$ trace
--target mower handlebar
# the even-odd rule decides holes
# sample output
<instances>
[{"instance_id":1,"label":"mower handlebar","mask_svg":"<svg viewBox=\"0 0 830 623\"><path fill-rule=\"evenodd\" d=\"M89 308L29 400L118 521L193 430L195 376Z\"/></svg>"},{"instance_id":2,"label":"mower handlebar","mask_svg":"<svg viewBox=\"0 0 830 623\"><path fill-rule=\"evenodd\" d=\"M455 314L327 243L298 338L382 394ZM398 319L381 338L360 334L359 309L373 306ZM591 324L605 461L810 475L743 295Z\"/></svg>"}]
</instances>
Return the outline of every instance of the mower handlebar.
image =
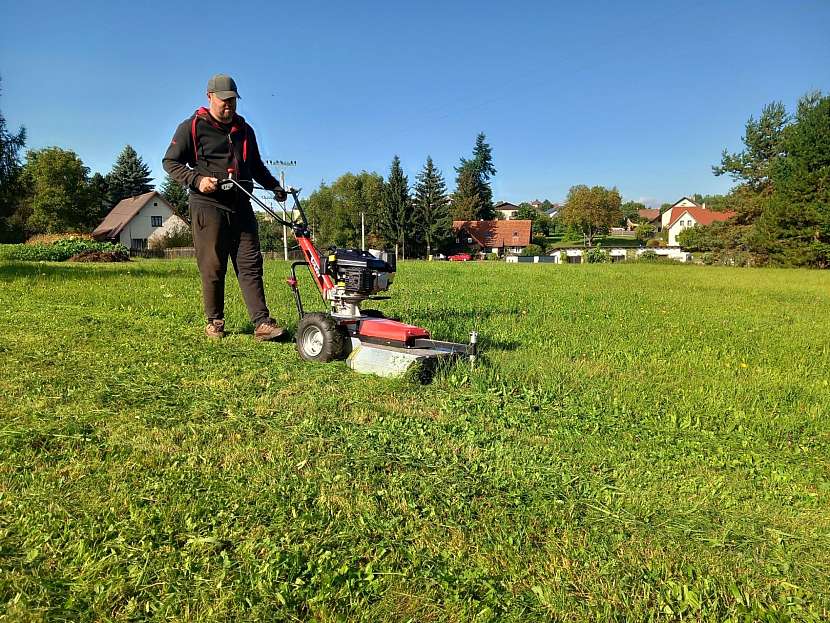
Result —
<instances>
[{"instance_id":1,"label":"mower handlebar","mask_svg":"<svg viewBox=\"0 0 830 623\"><path fill-rule=\"evenodd\" d=\"M298 224L293 219L289 221L279 216L271 207L267 205L259 198L249 191L236 179L229 177L218 181L218 185L221 190L226 191L232 190L235 186L256 203L272 217L281 224L293 228L299 225L305 227L308 225L306 217L299 200L300 189L289 186L283 190L293 197L296 210L300 212L301 220Z\"/></svg>"}]
</instances>

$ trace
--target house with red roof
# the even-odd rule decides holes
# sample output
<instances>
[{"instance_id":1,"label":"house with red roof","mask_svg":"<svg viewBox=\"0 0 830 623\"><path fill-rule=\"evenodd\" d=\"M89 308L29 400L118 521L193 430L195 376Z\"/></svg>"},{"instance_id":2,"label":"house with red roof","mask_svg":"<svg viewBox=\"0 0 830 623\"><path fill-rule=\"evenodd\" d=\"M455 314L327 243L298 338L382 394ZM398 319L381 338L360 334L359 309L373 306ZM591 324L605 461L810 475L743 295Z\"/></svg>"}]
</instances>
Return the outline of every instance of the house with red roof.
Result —
<instances>
[{"instance_id":1,"label":"house with red roof","mask_svg":"<svg viewBox=\"0 0 830 623\"><path fill-rule=\"evenodd\" d=\"M662 231L668 228L669 224L678 218L680 212L674 212L674 210L681 210L684 208L706 208L705 203L699 204L692 199L684 196L667 209L666 211L659 215L659 218L651 221L656 227L658 231Z\"/></svg>"},{"instance_id":2,"label":"house with red roof","mask_svg":"<svg viewBox=\"0 0 830 623\"><path fill-rule=\"evenodd\" d=\"M107 215L98 227L91 233L94 240L119 242L128 248L138 250L148 248L148 244L157 237L163 236L168 232L182 227L190 228L183 219L176 215L168 201L157 190L124 199L117 204Z\"/></svg>"},{"instance_id":3,"label":"house with red roof","mask_svg":"<svg viewBox=\"0 0 830 623\"><path fill-rule=\"evenodd\" d=\"M466 249L475 253L493 253L511 255L518 255L531 243L532 220L490 220L488 221L453 221L453 228L457 248Z\"/></svg>"},{"instance_id":4,"label":"house with red roof","mask_svg":"<svg viewBox=\"0 0 830 623\"><path fill-rule=\"evenodd\" d=\"M678 246L677 237L680 232L688 228L696 225L705 226L710 225L714 222L724 222L728 220L736 214L735 212L719 212L707 209L703 207L675 207L670 210L671 214L668 224L668 247Z\"/></svg>"}]
</instances>

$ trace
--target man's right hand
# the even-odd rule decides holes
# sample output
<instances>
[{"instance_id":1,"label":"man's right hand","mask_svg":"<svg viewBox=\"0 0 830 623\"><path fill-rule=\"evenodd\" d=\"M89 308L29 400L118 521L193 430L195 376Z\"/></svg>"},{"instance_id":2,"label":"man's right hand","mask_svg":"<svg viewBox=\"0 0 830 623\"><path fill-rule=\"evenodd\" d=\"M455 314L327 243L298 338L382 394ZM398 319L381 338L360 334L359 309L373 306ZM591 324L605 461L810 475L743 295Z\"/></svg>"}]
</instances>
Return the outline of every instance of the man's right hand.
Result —
<instances>
[{"instance_id":1,"label":"man's right hand","mask_svg":"<svg viewBox=\"0 0 830 623\"><path fill-rule=\"evenodd\" d=\"M200 177L198 184L198 190L203 193L211 193L216 191L218 187L218 182L217 178L213 177Z\"/></svg>"}]
</instances>

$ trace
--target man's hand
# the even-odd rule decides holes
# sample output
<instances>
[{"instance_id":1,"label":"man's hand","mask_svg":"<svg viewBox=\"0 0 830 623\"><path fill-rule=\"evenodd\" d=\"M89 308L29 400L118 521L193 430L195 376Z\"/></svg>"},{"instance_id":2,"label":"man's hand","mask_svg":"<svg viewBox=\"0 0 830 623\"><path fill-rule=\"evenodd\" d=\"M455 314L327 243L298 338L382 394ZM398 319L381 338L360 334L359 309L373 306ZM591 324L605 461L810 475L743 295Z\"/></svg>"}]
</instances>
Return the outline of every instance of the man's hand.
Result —
<instances>
[{"instance_id":1,"label":"man's hand","mask_svg":"<svg viewBox=\"0 0 830 623\"><path fill-rule=\"evenodd\" d=\"M213 177L203 177L199 179L198 186L199 191L203 193L212 193L216 191L218 186L218 182L217 178Z\"/></svg>"},{"instance_id":2,"label":"man's hand","mask_svg":"<svg viewBox=\"0 0 830 623\"><path fill-rule=\"evenodd\" d=\"M275 199L279 202L285 202L287 199L287 193L282 187L278 187L273 190Z\"/></svg>"}]
</instances>

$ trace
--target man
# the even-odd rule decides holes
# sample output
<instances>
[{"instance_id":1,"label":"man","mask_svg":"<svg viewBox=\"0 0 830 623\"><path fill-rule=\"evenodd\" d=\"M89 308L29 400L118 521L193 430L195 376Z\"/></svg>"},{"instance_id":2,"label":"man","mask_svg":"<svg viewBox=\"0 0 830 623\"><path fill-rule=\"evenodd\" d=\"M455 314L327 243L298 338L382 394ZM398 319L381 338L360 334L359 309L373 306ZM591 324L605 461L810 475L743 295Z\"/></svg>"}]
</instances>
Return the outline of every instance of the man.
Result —
<instances>
[{"instance_id":1,"label":"man","mask_svg":"<svg viewBox=\"0 0 830 623\"><path fill-rule=\"evenodd\" d=\"M224 338L224 289L228 258L232 261L250 318L255 327L254 336L258 341L278 339L285 332L271 317L266 304L262 279L263 265L258 233L258 224L249 200L239 189L220 190L218 182L230 174L252 192L253 180L274 193L277 200L284 201L287 195L262 161L253 129L235 112L238 95L236 83L229 75L217 74L209 80L207 88L208 108L201 108L179 125L163 160L163 168L175 180L189 189L189 206L198 267L201 277L204 308L207 317L206 336L213 338Z\"/></svg>"}]
</instances>

